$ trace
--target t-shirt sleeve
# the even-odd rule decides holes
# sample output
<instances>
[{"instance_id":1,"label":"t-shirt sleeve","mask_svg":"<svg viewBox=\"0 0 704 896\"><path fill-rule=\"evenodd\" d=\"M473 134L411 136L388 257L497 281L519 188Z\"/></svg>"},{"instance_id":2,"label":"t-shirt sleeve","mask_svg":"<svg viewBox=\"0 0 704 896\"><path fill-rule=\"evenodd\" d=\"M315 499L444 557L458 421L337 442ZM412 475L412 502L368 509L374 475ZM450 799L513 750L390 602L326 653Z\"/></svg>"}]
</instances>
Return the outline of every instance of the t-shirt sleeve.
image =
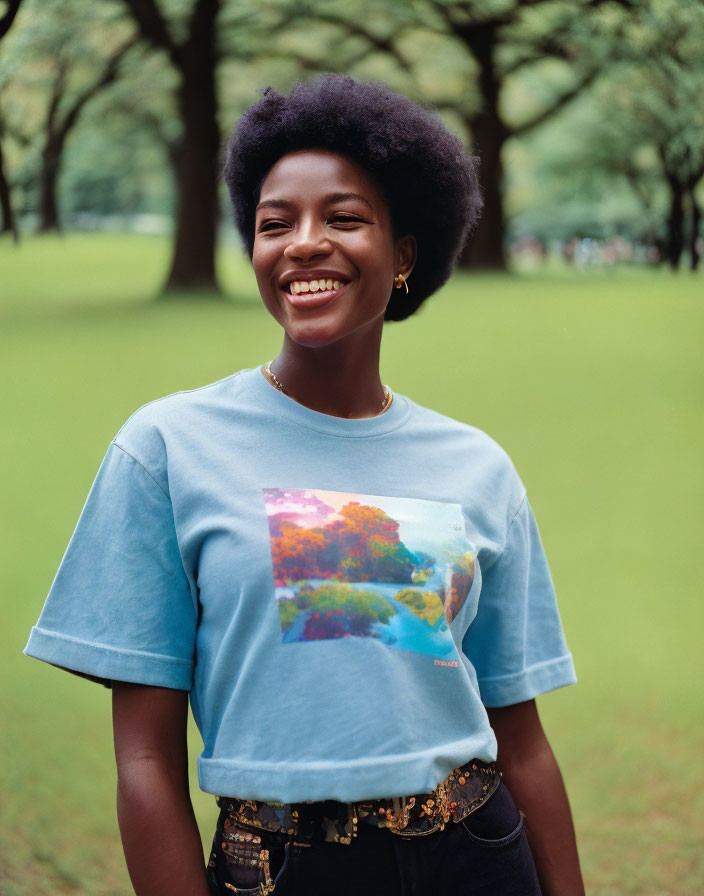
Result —
<instances>
[{"instance_id":1,"label":"t-shirt sleeve","mask_svg":"<svg viewBox=\"0 0 704 896\"><path fill-rule=\"evenodd\" d=\"M505 545L500 555L488 569L482 580L477 612L463 640L463 651L475 668L482 702L489 707L505 706L531 699L540 694L576 682L573 660L566 644L551 576L535 518L526 496L509 526Z\"/></svg>"},{"instance_id":2,"label":"t-shirt sleeve","mask_svg":"<svg viewBox=\"0 0 704 896\"><path fill-rule=\"evenodd\" d=\"M190 690L193 677L196 627L196 609L178 546L171 501L166 491L141 463L113 440L103 460L53 582L37 624L33 628L23 653L106 684L113 680Z\"/></svg>"}]
</instances>

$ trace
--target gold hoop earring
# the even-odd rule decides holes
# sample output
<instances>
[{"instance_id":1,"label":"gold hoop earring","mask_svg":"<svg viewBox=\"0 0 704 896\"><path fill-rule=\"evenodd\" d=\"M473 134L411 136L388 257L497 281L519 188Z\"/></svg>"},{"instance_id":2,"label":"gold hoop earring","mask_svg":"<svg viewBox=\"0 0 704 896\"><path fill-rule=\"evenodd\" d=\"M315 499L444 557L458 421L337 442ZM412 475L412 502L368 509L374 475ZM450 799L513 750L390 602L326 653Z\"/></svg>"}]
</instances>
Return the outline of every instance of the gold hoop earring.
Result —
<instances>
[{"instance_id":1,"label":"gold hoop earring","mask_svg":"<svg viewBox=\"0 0 704 896\"><path fill-rule=\"evenodd\" d=\"M407 294L409 293L409 289L404 275L400 273L394 277L394 283L396 288L399 289L403 286Z\"/></svg>"}]
</instances>

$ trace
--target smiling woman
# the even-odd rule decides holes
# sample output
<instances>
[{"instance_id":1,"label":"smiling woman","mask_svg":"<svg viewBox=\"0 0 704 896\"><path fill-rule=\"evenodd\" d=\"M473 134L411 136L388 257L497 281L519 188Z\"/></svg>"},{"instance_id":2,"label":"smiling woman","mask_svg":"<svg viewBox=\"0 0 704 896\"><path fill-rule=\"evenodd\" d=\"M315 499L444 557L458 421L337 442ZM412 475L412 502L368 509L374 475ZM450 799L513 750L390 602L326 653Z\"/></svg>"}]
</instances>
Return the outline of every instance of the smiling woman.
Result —
<instances>
[{"instance_id":1,"label":"smiling woman","mask_svg":"<svg viewBox=\"0 0 704 896\"><path fill-rule=\"evenodd\" d=\"M112 687L119 819L127 863L137 896L256 893L301 896L461 893L477 896L580 896L583 892L573 828L562 778L539 721L534 697L576 680L536 522L522 482L506 453L481 430L434 412L380 383L379 361L384 324L411 316L446 280L480 210L474 162L436 116L383 86L327 75L282 97L269 87L241 119L229 144L224 173L264 305L284 331L277 358L191 391L175 393L139 408L119 430L109 447L25 653ZM186 727L188 696L205 746L198 760L200 788L216 796L220 812L206 869L187 785Z\"/></svg>"},{"instance_id":2,"label":"smiling woman","mask_svg":"<svg viewBox=\"0 0 704 896\"><path fill-rule=\"evenodd\" d=\"M277 377L271 381L302 404L331 415L358 418L377 413L385 394L377 373L383 322L407 318L446 281L482 206L474 165L457 138L429 111L377 84L360 84L342 76L323 76L316 86L296 85L285 99L268 87L259 101L244 114L229 145L224 175L232 197L237 225L252 260L264 304L284 329L284 346L270 369ZM395 294L394 286L406 288Z\"/></svg>"},{"instance_id":3,"label":"smiling woman","mask_svg":"<svg viewBox=\"0 0 704 896\"><path fill-rule=\"evenodd\" d=\"M288 154L275 163L263 182L256 212L255 235L252 260L262 298L269 311L284 330L284 353L297 355L301 347L332 347L338 367L342 354L366 352L371 344L380 343L384 317L396 275L409 276L415 257L415 238L410 234L394 240L388 205L380 187L353 159L321 150L301 150Z\"/></svg>"}]
</instances>

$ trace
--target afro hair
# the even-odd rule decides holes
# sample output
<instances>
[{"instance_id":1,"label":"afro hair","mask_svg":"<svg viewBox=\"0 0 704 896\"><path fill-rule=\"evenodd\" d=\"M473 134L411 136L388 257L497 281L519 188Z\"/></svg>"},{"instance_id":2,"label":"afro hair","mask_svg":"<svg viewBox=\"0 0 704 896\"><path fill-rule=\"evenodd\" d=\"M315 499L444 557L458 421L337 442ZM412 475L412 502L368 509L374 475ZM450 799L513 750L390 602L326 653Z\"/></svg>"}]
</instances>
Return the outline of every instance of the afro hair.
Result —
<instances>
[{"instance_id":1,"label":"afro hair","mask_svg":"<svg viewBox=\"0 0 704 896\"><path fill-rule=\"evenodd\" d=\"M255 226L255 212L264 178L282 156L300 149L321 149L347 156L375 178L387 197L395 238L412 233L418 245L416 264L409 279L410 294L393 291L385 314L385 320L402 320L414 313L423 301L445 284L483 206L473 158L467 155L461 142L434 113L377 82L357 82L348 76L326 73L312 84L296 83L288 95L282 95L269 86L240 119L229 142L223 174L233 203L236 224L247 252L252 256Z\"/></svg>"}]
</instances>

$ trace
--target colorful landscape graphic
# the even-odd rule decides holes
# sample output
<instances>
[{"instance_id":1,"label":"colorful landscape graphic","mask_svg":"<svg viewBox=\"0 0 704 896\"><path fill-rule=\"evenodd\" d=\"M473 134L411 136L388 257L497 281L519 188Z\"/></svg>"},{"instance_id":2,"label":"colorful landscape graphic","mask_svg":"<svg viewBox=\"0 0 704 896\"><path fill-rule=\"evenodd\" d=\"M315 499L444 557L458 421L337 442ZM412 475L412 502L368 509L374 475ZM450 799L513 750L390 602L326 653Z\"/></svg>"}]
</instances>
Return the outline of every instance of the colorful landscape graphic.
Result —
<instances>
[{"instance_id":1,"label":"colorful landscape graphic","mask_svg":"<svg viewBox=\"0 0 704 896\"><path fill-rule=\"evenodd\" d=\"M263 488L269 527L275 587L284 643L359 637L376 638L393 647L445 659L458 655L448 627L465 602L474 578L474 548L466 538L460 505L416 499L359 495L321 490Z\"/></svg>"}]
</instances>

